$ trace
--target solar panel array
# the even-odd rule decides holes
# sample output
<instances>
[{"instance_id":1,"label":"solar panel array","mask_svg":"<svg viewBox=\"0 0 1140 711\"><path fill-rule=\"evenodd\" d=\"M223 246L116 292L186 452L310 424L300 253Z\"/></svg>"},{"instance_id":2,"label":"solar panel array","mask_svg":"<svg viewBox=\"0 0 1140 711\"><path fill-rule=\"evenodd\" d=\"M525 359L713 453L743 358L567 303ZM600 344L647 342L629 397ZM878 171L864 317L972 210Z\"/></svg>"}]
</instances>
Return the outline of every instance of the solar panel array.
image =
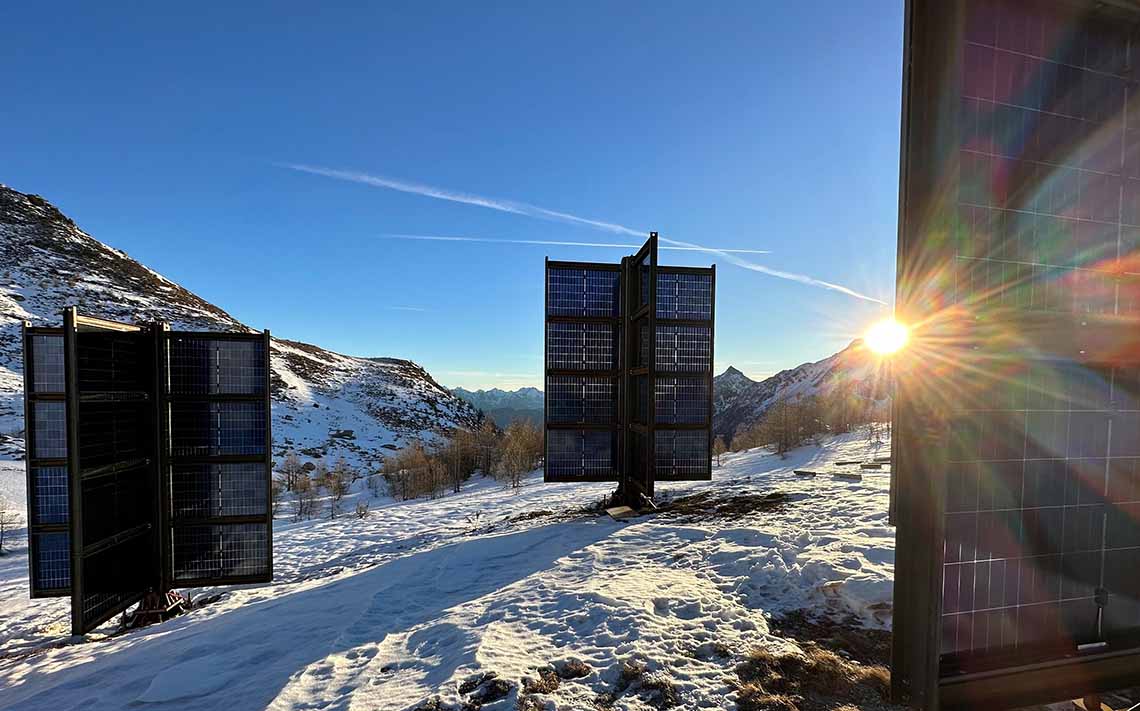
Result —
<instances>
[{"instance_id":1,"label":"solar panel array","mask_svg":"<svg viewBox=\"0 0 1140 711\"><path fill-rule=\"evenodd\" d=\"M986 655L1048 658L1082 645L1140 633L1140 588L1129 573L1140 560L1140 499L1130 499L1140 450L1135 368L1101 368L1069 360L1005 361L981 358L975 376L977 389L963 394L952 428L945 522L942 647L946 672L983 666ZM1003 310L1121 315L1133 309L1130 299L1119 309L1120 259L1134 248L1139 223L1140 169L1140 135L1122 118L1128 89L1126 30L1106 23L1093 25L1074 38L1067 37L1067 17L1034 2L974 3L967 19L961 84L956 298L974 313ZM1097 599L1108 596L1102 613Z\"/></svg>"},{"instance_id":2,"label":"solar panel array","mask_svg":"<svg viewBox=\"0 0 1140 711\"><path fill-rule=\"evenodd\" d=\"M545 355L546 405L545 476L548 481L612 480L616 478L619 447L618 370L620 366L620 272L614 267L603 265L548 263L546 274L546 324Z\"/></svg>"},{"instance_id":3,"label":"solar panel array","mask_svg":"<svg viewBox=\"0 0 1140 711\"><path fill-rule=\"evenodd\" d=\"M615 480L621 476L624 486L652 497L654 479L706 479L711 476L710 455L714 270L708 269L657 267L655 233L638 254L617 265L548 262L546 282L546 354L545 473L547 481Z\"/></svg>"},{"instance_id":4,"label":"solar panel array","mask_svg":"<svg viewBox=\"0 0 1140 711\"><path fill-rule=\"evenodd\" d=\"M25 385L27 426L26 441L28 456L29 548L30 584L33 597L66 596L71 591L69 519L70 514L65 386L64 345L62 331L57 329L25 329L24 340Z\"/></svg>"},{"instance_id":5,"label":"solar panel array","mask_svg":"<svg viewBox=\"0 0 1140 711\"><path fill-rule=\"evenodd\" d=\"M84 318L71 309L66 312L64 329L24 329L28 432L29 565L33 597L72 595L72 632L83 634L142 598L147 591L160 591L173 585L260 582L271 578L270 452L268 335L175 333Z\"/></svg>"},{"instance_id":6,"label":"solar panel array","mask_svg":"<svg viewBox=\"0 0 1140 711\"><path fill-rule=\"evenodd\" d=\"M165 338L167 370L165 401L169 412L168 434L170 446L166 475L170 481L172 577L179 584L215 584L225 582L255 582L267 580L271 570L271 520L269 498L269 434L267 340L262 334L228 334L222 337L206 334L168 333Z\"/></svg>"},{"instance_id":7,"label":"solar panel array","mask_svg":"<svg viewBox=\"0 0 1140 711\"><path fill-rule=\"evenodd\" d=\"M1100 664L1095 655L1140 650L1140 391L1140 366L1133 319L1140 314L1140 112L1134 111L1136 44L1131 35L1140 15L1104 4L1019 0L940 2L912 0L908 69L908 121L904 130L904 221L899 276L901 310L934 336L911 345L896 408L906 466L897 476L915 479L900 486L899 558L895 598L900 600L895 653L899 680L963 694L988 673L1032 665ZM939 613L936 637L929 637L939 679L923 682L925 661L906 662L909 634L917 639L931 610ZM908 577L936 570L936 599L925 602L922 582L908 586ZM944 445L934 445L924 429L926 418L946 423ZM1070 674L1074 694L1100 676L1090 667ZM922 518L927 505L940 526L930 529ZM1047 686L1048 674L1031 686Z\"/></svg>"}]
</instances>

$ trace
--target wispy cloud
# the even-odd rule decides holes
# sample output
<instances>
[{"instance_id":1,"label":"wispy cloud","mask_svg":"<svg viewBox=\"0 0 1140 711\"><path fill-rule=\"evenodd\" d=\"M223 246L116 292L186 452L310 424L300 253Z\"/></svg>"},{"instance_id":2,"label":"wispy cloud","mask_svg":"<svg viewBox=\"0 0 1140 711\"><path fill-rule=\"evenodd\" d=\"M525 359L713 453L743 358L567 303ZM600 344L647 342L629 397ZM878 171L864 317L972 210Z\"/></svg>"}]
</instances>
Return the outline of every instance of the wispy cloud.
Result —
<instances>
[{"instance_id":1,"label":"wispy cloud","mask_svg":"<svg viewBox=\"0 0 1140 711\"><path fill-rule=\"evenodd\" d=\"M392 239L430 241L463 242L529 245L567 246L630 249L637 250L641 245L636 243L624 244L593 242L549 240L508 239L461 236L420 235L408 234L384 234L383 238ZM714 248L719 251L727 253L770 254L768 250L729 248ZM663 246L659 249L682 251L694 251L707 252L710 248L695 246Z\"/></svg>"},{"instance_id":2,"label":"wispy cloud","mask_svg":"<svg viewBox=\"0 0 1140 711\"><path fill-rule=\"evenodd\" d=\"M418 312L427 312L431 310L424 307L400 305L392 305L383 307L387 310L401 311Z\"/></svg>"},{"instance_id":3,"label":"wispy cloud","mask_svg":"<svg viewBox=\"0 0 1140 711\"><path fill-rule=\"evenodd\" d=\"M610 222L585 218L571 214L516 201L498 199L354 171L341 170L302 164L281 164L282 167L306 173L459 203L482 207L512 214L585 226L616 234L644 237L649 230L636 229ZM858 299L881 304L886 302L842 285L797 273L774 269L746 260L726 250L661 237L661 241L669 245L716 255L739 267L770 276L838 292Z\"/></svg>"}]
</instances>

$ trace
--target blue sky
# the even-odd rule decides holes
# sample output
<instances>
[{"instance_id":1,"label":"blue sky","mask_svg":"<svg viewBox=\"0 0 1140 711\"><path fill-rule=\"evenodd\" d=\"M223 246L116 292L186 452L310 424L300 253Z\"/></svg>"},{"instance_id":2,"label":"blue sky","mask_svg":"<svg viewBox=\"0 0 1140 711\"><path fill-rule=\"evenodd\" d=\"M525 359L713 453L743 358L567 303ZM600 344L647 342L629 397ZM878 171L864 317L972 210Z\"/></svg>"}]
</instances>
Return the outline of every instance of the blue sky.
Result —
<instances>
[{"instance_id":1,"label":"blue sky","mask_svg":"<svg viewBox=\"0 0 1140 711\"><path fill-rule=\"evenodd\" d=\"M893 293L897 208L902 22L902 1L810 3L362 3L262 2L130 3L18 3L6 9L0 36L5 98L0 107L0 182L50 199L90 232L257 327L351 354L401 356L421 362L445 385L516 387L541 384L543 258L617 261L624 249L396 239L397 234L632 244L641 240L613 229L549 215L554 212L706 246L771 251L736 255L734 260L830 283L889 303ZM828 355L888 312L890 307L821 286L739 266L720 254L662 251L662 263L718 266L716 366L734 365L755 378Z\"/></svg>"}]
</instances>

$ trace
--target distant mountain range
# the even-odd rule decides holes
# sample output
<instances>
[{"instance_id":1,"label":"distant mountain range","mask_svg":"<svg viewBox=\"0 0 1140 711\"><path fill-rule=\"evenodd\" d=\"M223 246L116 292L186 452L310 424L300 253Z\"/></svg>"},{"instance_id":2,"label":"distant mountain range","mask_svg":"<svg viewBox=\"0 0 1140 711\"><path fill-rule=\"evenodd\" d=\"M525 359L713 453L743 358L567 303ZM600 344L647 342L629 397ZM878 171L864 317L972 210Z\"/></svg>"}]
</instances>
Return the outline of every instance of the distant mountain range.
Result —
<instances>
[{"instance_id":1,"label":"distant mountain range","mask_svg":"<svg viewBox=\"0 0 1140 711\"><path fill-rule=\"evenodd\" d=\"M792 398L811 395L825 395L841 385L851 388L854 393L870 401L885 402L888 395L887 384L880 360L865 347L861 340L855 340L844 349L826 358L782 371L761 381L752 380L734 366L713 378L714 433L723 436L727 443L740 426L750 426L762 418L772 404L782 397ZM543 418L543 392L532 387L511 391L496 388L472 391L454 387L451 392L479 409L501 426L505 426L515 419L527 419L540 426Z\"/></svg>"},{"instance_id":2,"label":"distant mountain range","mask_svg":"<svg viewBox=\"0 0 1140 711\"><path fill-rule=\"evenodd\" d=\"M73 304L88 315L123 321L166 321L176 328L212 331L250 331L249 327L211 303L85 233L73 221L45 199L0 185L0 457L23 457L23 391L20 323L26 320L36 325L60 325L62 309ZM411 361L394 358L363 358L339 354L315 345L274 337L271 349L274 455L294 451L311 458L343 456L365 467L376 466L385 451L418 439L429 439L458 427L476 426L477 409L439 385L424 368ZM266 289L280 288L269 279L259 286Z\"/></svg>"},{"instance_id":3,"label":"distant mountain range","mask_svg":"<svg viewBox=\"0 0 1140 711\"><path fill-rule=\"evenodd\" d=\"M854 393L869 400L884 403L889 396L886 376L881 360L871 353L858 338L838 353L821 360L782 371L762 381L751 380L733 366L714 378L714 433L724 437L727 444L740 426L749 426L757 422L778 399L814 395L825 395L841 385L851 387Z\"/></svg>"},{"instance_id":4,"label":"distant mountain range","mask_svg":"<svg viewBox=\"0 0 1140 711\"><path fill-rule=\"evenodd\" d=\"M451 390L453 394L469 403L489 416L500 426L504 427L516 419L526 420L538 426L542 425L544 413L544 393L536 388L526 387L511 391L494 388L486 390L481 389L473 391L458 387Z\"/></svg>"}]
</instances>

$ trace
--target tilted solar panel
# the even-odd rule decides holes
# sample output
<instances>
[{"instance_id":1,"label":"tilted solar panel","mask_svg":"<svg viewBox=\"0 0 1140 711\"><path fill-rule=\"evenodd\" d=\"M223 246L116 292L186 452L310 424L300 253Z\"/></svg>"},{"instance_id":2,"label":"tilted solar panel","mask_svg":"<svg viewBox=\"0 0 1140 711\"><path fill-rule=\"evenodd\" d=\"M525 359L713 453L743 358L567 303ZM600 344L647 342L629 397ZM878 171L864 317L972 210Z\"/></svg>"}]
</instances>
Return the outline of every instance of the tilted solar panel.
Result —
<instances>
[{"instance_id":1,"label":"tilted solar panel","mask_svg":"<svg viewBox=\"0 0 1140 711\"><path fill-rule=\"evenodd\" d=\"M1112 688L1126 652L1140 655L1140 509L1135 472L1140 465L1140 409L1137 404L1140 351L1135 348L1140 269L1136 267L1140 212L1140 136L1130 104L1137 13L1099 4L1019 0L909 4L907 103L904 122L904 218L900 225L899 312L918 325L909 353L898 360L899 395L896 401L898 543L895 689L922 704L938 694L944 707L1021 704ZM939 624L926 625L933 610Z\"/></svg>"},{"instance_id":2,"label":"tilted solar panel","mask_svg":"<svg viewBox=\"0 0 1140 711\"><path fill-rule=\"evenodd\" d=\"M70 596L71 574L69 520L69 488L65 390L63 333L61 329L34 328L27 324L23 327L27 469L27 488L29 535L29 571L30 591L32 598Z\"/></svg>"}]
</instances>

